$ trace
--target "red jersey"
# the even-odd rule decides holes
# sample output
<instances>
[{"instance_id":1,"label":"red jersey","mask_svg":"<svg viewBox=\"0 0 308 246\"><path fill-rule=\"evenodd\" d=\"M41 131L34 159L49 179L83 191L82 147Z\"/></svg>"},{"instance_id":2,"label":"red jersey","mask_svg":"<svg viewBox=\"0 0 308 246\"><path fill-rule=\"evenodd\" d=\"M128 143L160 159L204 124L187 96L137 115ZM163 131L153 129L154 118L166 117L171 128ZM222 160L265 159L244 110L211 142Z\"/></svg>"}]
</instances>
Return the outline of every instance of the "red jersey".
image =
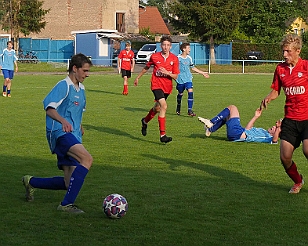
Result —
<instances>
[{"instance_id":1,"label":"red jersey","mask_svg":"<svg viewBox=\"0 0 308 246\"><path fill-rule=\"evenodd\" d=\"M152 54L149 61L146 65L146 66L151 67L149 66L154 65L151 81L151 90L160 89L162 89L164 93L169 94L172 92L173 85L172 84L172 79L170 76L161 74L158 70L159 68L163 67L168 71L169 71L174 74L178 74L180 73L179 68L179 61L177 56L171 53L170 52L168 58L164 57L161 52L157 52L153 54Z\"/></svg>"},{"instance_id":2,"label":"red jersey","mask_svg":"<svg viewBox=\"0 0 308 246\"><path fill-rule=\"evenodd\" d=\"M131 64L132 60L134 57L134 53L131 49L128 53L127 50L122 50L119 54L118 59L121 59L121 69L127 70L131 70Z\"/></svg>"},{"instance_id":3,"label":"red jersey","mask_svg":"<svg viewBox=\"0 0 308 246\"><path fill-rule=\"evenodd\" d=\"M286 97L285 104L285 117L290 119L299 121L308 120L308 61L306 60L299 59L295 67L290 68L288 64L284 63L277 65L274 75L273 82L271 88L275 90L280 94L281 88L282 88L284 92Z\"/></svg>"}]
</instances>

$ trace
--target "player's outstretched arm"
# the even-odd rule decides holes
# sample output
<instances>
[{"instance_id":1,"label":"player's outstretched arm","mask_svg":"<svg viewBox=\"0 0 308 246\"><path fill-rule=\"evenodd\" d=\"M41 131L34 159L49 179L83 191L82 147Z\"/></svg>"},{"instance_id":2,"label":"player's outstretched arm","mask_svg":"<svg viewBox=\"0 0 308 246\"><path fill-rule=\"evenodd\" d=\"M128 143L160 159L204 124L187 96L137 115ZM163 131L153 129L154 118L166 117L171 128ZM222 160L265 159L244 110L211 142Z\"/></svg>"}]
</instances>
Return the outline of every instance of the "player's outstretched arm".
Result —
<instances>
[{"instance_id":1,"label":"player's outstretched arm","mask_svg":"<svg viewBox=\"0 0 308 246\"><path fill-rule=\"evenodd\" d=\"M206 78L209 78L209 76L208 72L201 71L201 70L195 67L193 67L192 70L202 75Z\"/></svg>"},{"instance_id":2,"label":"player's outstretched arm","mask_svg":"<svg viewBox=\"0 0 308 246\"><path fill-rule=\"evenodd\" d=\"M265 108L266 109L268 104L273 100L277 98L279 95L278 91L274 90L273 90L261 101L260 108L261 109Z\"/></svg>"},{"instance_id":3,"label":"player's outstretched arm","mask_svg":"<svg viewBox=\"0 0 308 246\"><path fill-rule=\"evenodd\" d=\"M134 81L134 85L137 86L140 78L149 70L149 67L147 66L145 66L135 79Z\"/></svg>"},{"instance_id":4,"label":"player's outstretched arm","mask_svg":"<svg viewBox=\"0 0 308 246\"><path fill-rule=\"evenodd\" d=\"M247 130L251 129L254 125L254 124L259 117L260 117L262 113L262 109L258 108L257 108L253 117L248 123L245 128Z\"/></svg>"}]
</instances>

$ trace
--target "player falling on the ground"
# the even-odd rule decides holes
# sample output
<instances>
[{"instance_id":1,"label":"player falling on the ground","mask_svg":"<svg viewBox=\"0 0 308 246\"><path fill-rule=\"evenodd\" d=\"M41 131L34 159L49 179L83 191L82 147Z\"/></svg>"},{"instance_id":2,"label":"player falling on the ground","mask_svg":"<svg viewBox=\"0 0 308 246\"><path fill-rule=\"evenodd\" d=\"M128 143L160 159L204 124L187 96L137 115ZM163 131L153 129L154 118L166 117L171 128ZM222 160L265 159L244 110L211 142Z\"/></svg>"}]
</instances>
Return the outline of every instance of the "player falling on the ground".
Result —
<instances>
[{"instance_id":1,"label":"player falling on the ground","mask_svg":"<svg viewBox=\"0 0 308 246\"><path fill-rule=\"evenodd\" d=\"M88 57L82 54L77 54L72 57L69 66L69 74L65 79L58 82L48 94L45 98L43 102L46 113L46 135L51 152L57 155L57 161L58 169L63 171L64 176L60 177L50 177L44 178L25 175L22 180L26 190L26 200L30 202L34 200L34 188L53 190L66 190L66 193L61 203L58 205L57 210L78 214L85 212L78 208L74 203L84 182L84 180L89 170L92 165L93 159L89 152L85 148L82 143L82 136L84 132L81 123L86 104L85 91L82 83L88 76L92 63Z\"/></svg>"},{"instance_id":2,"label":"player falling on the ground","mask_svg":"<svg viewBox=\"0 0 308 246\"><path fill-rule=\"evenodd\" d=\"M146 116L141 120L142 126L142 135L146 137L147 131L147 125L149 121L153 119L155 115L159 112L158 119L160 134L160 142L167 143L173 140L166 135L166 116L167 104L166 100L172 91L173 87L172 82L173 79L177 79L179 72L179 64L177 56L171 53L170 51L172 44L172 39L168 36L163 36L161 39L161 47L162 51L152 54L149 61L142 70L136 78L134 83L137 87L140 77L147 72L152 65L154 66L152 75L151 80L151 89L154 95L156 101L154 105L150 110Z\"/></svg>"},{"instance_id":3,"label":"player falling on the ground","mask_svg":"<svg viewBox=\"0 0 308 246\"><path fill-rule=\"evenodd\" d=\"M126 43L125 49L121 51L118 57L118 72L122 74L123 82L123 90L122 94L124 95L128 95L128 79L131 78L131 75L134 70L135 62L134 57L134 53L131 49L131 44L128 40Z\"/></svg>"},{"instance_id":4,"label":"player falling on the ground","mask_svg":"<svg viewBox=\"0 0 308 246\"><path fill-rule=\"evenodd\" d=\"M191 71L192 70L202 75L206 78L210 78L208 72L204 72L196 68L193 63L191 56L189 55L191 50L190 45L189 43L183 43L180 45L180 49L182 52L182 54L178 55L180 72L176 81L177 83L176 88L178 92L177 97L177 105L176 112L179 116L180 114L181 108L181 104L184 90L186 89L188 93L188 115L191 116L196 116L196 114L192 111L194 101L193 92L193 86L192 79L193 77Z\"/></svg>"},{"instance_id":5,"label":"player falling on the ground","mask_svg":"<svg viewBox=\"0 0 308 246\"><path fill-rule=\"evenodd\" d=\"M225 124L227 128L227 137L229 141L254 142L277 143L281 129L281 120L276 121L275 125L267 130L262 128L258 128L254 127L255 121L261 116L262 112L261 108L256 109L255 113L253 117L246 126L245 128L241 126L239 112L237 107L233 105L229 105L229 106L225 108L219 113L214 117L211 120L200 117L197 119L204 124L205 130L205 135L209 137L211 134L219 129Z\"/></svg>"}]
</instances>

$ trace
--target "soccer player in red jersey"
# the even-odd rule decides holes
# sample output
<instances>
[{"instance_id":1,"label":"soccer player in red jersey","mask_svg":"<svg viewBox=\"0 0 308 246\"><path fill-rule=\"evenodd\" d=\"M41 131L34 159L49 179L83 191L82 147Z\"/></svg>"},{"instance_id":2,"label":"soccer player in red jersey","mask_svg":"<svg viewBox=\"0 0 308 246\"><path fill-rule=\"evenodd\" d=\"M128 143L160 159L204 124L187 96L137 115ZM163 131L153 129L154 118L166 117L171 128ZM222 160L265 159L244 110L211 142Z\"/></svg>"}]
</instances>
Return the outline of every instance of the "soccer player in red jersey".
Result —
<instances>
[{"instance_id":1,"label":"soccer player in red jersey","mask_svg":"<svg viewBox=\"0 0 308 246\"><path fill-rule=\"evenodd\" d=\"M299 147L302 141L303 153L307 159L308 157L308 82L308 61L300 58L300 54L302 46L302 40L297 34L287 34L283 39L281 43L284 58L284 62L277 65L271 87L271 91L261 102L260 108L266 108L268 103L275 99L280 95L281 89L283 89L286 98L284 107L285 115L281 125L281 130L280 137L281 141L280 148L280 159L288 176L293 180L294 184L289 193L295 194L299 193L304 183L302 175L298 172L297 167L292 158L294 150Z\"/></svg>"},{"instance_id":2,"label":"soccer player in red jersey","mask_svg":"<svg viewBox=\"0 0 308 246\"><path fill-rule=\"evenodd\" d=\"M124 95L128 95L128 80L131 76L131 74L134 70L135 62L134 57L134 53L131 49L131 43L128 41L126 44L125 50L122 50L119 55L118 58L118 68L119 74L121 73L122 75L124 88L122 94Z\"/></svg>"},{"instance_id":3,"label":"soccer player in red jersey","mask_svg":"<svg viewBox=\"0 0 308 246\"><path fill-rule=\"evenodd\" d=\"M166 115L167 105L166 100L171 93L173 88L172 81L177 79L179 73L179 64L178 57L170 52L172 44L172 39L168 36L163 36L161 39L161 47L162 51L152 54L149 61L142 70L136 78L134 84L136 87L141 76L147 72L152 65L154 66L152 75L151 80L151 89L154 95L156 101L152 109L151 108L146 117L142 118L142 135L146 137L147 131L147 125L150 120L153 119L156 114L159 113L158 118L159 127L160 133L160 142L167 143L173 140L166 135Z\"/></svg>"}]
</instances>

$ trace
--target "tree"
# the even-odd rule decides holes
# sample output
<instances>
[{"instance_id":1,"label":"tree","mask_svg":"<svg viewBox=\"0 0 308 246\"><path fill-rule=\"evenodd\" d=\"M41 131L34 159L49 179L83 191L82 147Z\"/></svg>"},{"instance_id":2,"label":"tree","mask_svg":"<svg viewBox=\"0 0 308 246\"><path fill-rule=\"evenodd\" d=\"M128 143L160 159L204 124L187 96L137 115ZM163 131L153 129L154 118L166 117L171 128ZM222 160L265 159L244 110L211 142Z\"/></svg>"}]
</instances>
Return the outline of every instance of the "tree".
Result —
<instances>
[{"instance_id":1,"label":"tree","mask_svg":"<svg viewBox=\"0 0 308 246\"><path fill-rule=\"evenodd\" d=\"M146 6L156 6L158 9L163 18L167 18L169 14L168 6L168 2L169 4L170 0L147 0L146 2Z\"/></svg>"},{"instance_id":2,"label":"tree","mask_svg":"<svg viewBox=\"0 0 308 246\"><path fill-rule=\"evenodd\" d=\"M301 7L300 1L293 1L273 0L269 1L259 0L251 0L247 7L246 14L241 17L240 24L240 30L243 32L257 43L273 43L281 41L283 35L290 30L290 25L295 19L303 14Z\"/></svg>"},{"instance_id":3,"label":"tree","mask_svg":"<svg viewBox=\"0 0 308 246\"><path fill-rule=\"evenodd\" d=\"M15 45L21 32L25 37L31 33L39 33L46 26L46 22L44 20L44 16L50 11L42 9L43 1L33 0L0 0L0 6L2 6L2 14L0 13L0 24L4 30L11 30L12 38L13 36ZM14 46L17 47L17 45Z\"/></svg>"},{"instance_id":4,"label":"tree","mask_svg":"<svg viewBox=\"0 0 308 246\"><path fill-rule=\"evenodd\" d=\"M215 64L214 42L218 43L231 35L236 28L238 27L240 19L246 7L247 0L231 0L227 1L223 0L178 0L170 4L170 10L171 18L169 18L171 23L175 29L184 33L189 33L189 37L194 40L206 42L210 41L210 55L211 63Z\"/></svg>"}]
</instances>

